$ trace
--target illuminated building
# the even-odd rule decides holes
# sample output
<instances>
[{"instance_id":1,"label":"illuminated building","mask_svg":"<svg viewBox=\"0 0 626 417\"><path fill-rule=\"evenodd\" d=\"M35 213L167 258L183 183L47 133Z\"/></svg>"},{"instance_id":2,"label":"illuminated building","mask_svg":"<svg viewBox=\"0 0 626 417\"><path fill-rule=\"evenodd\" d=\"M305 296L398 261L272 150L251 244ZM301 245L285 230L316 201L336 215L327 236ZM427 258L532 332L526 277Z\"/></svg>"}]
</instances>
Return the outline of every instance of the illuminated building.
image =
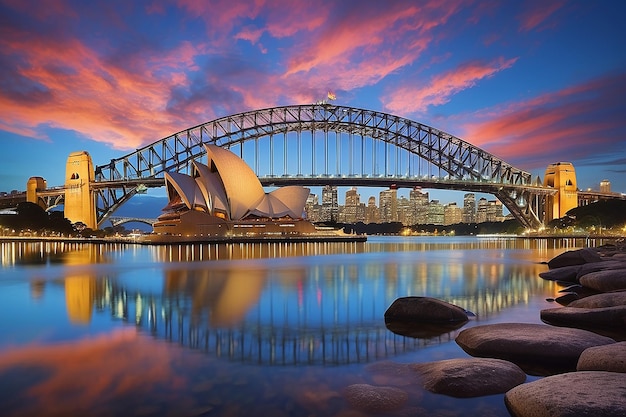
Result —
<instances>
[{"instance_id":1,"label":"illuminated building","mask_svg":"<svg viewBox=\"0 0 626 417\"><path fill-rule=\"evenodd\" d=\"M476 223L476 201L474 193L468 193L464 195L464 201L462 217L462 221L467 224Z\"/></svg>"},{"instance_id":2,"label":"illuminated building","mask_svg":"<svg viewBox=\"0 0 626 417\"><path fill-rule=\"evenodd\" d=\"M397 200L397 189L387 189L389 190L384 190L379 193L380 211L380 222L385 223L394 222L398 220Z\"/></svg>"},{"instance_id":3,"label":"illuminated building","mask_svg":"<svg viewBox=\"0 0 626 417\"><path fill-rule=\"evenodd\" d=\"M266 193L256 175L244 161L230 151L214 145L206 145L209 164L205 165L196 161L192 162L192 175L173 172L165 173L165 180L169 202L154 225L154 234L164 236L206 237L213 236L252 236L289 235L315 232L313 225L302 218L305 205L310 189L298 186L288 186Z\"/></svg>"},{"instance_id":4,"label":"illuminated building","mask_svg":"<svg viewBox=\"0 0 626 417\"><path fill-rule=\"evenodd\" d=\"M605 179L600 182L600 192L605 193L610 193L611 191L611 186L610 181Z\"/></svg>"}]
</instances>

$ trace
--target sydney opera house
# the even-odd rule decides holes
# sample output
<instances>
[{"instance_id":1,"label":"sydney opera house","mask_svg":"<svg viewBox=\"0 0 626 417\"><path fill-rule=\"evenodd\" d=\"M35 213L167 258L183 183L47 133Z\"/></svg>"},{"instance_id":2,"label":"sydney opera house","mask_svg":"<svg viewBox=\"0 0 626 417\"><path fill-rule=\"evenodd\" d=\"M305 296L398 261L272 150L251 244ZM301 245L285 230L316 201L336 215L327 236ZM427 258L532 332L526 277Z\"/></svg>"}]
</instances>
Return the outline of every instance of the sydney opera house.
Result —
<instances>
[{"instance_id":1,"label":"sydney opera house","mask_svg":"<svg viewBox=\"0 0 626 417\"><path fill-rule=\"evenodd\" d=\"M267 237L286 238L297 236L301 237L318 234L315 227L304 218L304 207L310 189L299 186L286 186L266 193L253 170L240 158L230 151L214 145L206 145L208 163L205 165L194 160L191 175L173 172L165 173L168 203L154 225L152 240L210 240L214 238L244 237L263 238Z\"/></svg>"}]
</instances>

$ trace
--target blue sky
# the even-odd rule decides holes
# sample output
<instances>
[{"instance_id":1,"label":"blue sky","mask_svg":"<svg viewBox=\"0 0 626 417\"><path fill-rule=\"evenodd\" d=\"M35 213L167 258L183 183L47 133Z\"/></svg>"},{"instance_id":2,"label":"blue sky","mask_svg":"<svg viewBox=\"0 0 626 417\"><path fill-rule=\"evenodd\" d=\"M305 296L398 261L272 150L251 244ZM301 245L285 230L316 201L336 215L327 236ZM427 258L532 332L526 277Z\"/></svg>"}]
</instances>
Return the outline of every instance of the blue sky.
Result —
<instances>
[{"instance_id":1,"label":"blue sky","mask_svg":"<svg viewBox=\"0 0 626 417\"><path fill-rule=\"evenodd\" d=\"M23 190L30 175L46 177L49 186L62 185L66 157L72 151L87 150L98 165L181 130L233 113L280 105L312 103L335 91L337 104L387 112L415 120L453 134L500 157L513 165L542 177L548 163L571 160L577 171L579 188L597 188L601 179L611 180L613 191L626 192L626 26L626 2L605 0L503 1L428 0L386 1L349 0L339 1L244 0L190 1L69 1L0 0L0 191ZM379 191L360 189L362 200ZM434 190L431 194L446 201L445 192Z\"/></svg>"}]
</instances>

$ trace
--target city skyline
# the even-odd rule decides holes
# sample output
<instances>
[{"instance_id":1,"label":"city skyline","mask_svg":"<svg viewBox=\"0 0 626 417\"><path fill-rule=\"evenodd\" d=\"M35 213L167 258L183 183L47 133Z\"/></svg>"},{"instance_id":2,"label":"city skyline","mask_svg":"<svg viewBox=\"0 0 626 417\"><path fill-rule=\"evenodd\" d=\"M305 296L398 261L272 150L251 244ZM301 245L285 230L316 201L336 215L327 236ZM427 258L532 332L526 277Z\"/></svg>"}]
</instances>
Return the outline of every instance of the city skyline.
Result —
<instances>
[{"instance_id":1,"label":"city skyline","mask_svg":"<svg viewBox=\"0 0 626 417\"><path fill-rule=\"evenodd\" d=\"M138 3L61 1L46 3L0 1L1 30L0 140L7 151L1 156L0 191L24 190L28 176L44 176L49 186L62 185L64 162L71 151L87 150L98 165L188 127L234 113L279 105L311 103L334 94L337 104L383 111L418 121L450 133L542 178L548 164L563 160L574 162L580 189L599 189L600 181L609 180L613 191L626 192L626 127L622 118L626 111L626 55L620 46L626 31L618 18L626 9L622 2L540 1L475 3L471 1L395 1L388 3L355 1L318 3L267 1L252 6L242 1L200 3L187 1ZM463 195L438 190L430 192L442 201L459 201Z\"/></svg>"}]
</instances>

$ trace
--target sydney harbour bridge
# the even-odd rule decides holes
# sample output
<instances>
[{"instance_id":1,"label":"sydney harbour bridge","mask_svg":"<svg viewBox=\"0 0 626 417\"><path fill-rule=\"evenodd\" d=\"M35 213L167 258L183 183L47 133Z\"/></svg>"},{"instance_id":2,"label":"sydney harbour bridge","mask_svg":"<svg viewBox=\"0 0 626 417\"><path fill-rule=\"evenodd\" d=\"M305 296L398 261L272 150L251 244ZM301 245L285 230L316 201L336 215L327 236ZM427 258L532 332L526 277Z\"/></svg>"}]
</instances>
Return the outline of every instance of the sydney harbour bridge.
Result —
<instances>
[{"instance_id":1,"label":"sydney harbour bridge","mask_svg":"<svg viewBox=\"0 0 626 417\"><path fill-rule=\"evenodd\" d=\"M557 193L556 188L543 186L541 180L482 149L448 133L412 120L376 111L323 103L284 106L245 112L224 117L186 129L103 164L94 166L85 175L73 174L68 160L65 185L47 188L43 179L33 185L30 200L49 207L63 203L79 194L94 207L95 226L100 226L119 207L137 193L151 187L164 186L164 172L190 173L193 161L202 158L206 152L204 144L214 144L231 150L243 159L255 172L264 186L304 185L313 186L331 185L348 186L445 189L487 193L495 195L524 227L535 228L544 223L543 208L547 197Z\"/></svg>"}]
</instances>

